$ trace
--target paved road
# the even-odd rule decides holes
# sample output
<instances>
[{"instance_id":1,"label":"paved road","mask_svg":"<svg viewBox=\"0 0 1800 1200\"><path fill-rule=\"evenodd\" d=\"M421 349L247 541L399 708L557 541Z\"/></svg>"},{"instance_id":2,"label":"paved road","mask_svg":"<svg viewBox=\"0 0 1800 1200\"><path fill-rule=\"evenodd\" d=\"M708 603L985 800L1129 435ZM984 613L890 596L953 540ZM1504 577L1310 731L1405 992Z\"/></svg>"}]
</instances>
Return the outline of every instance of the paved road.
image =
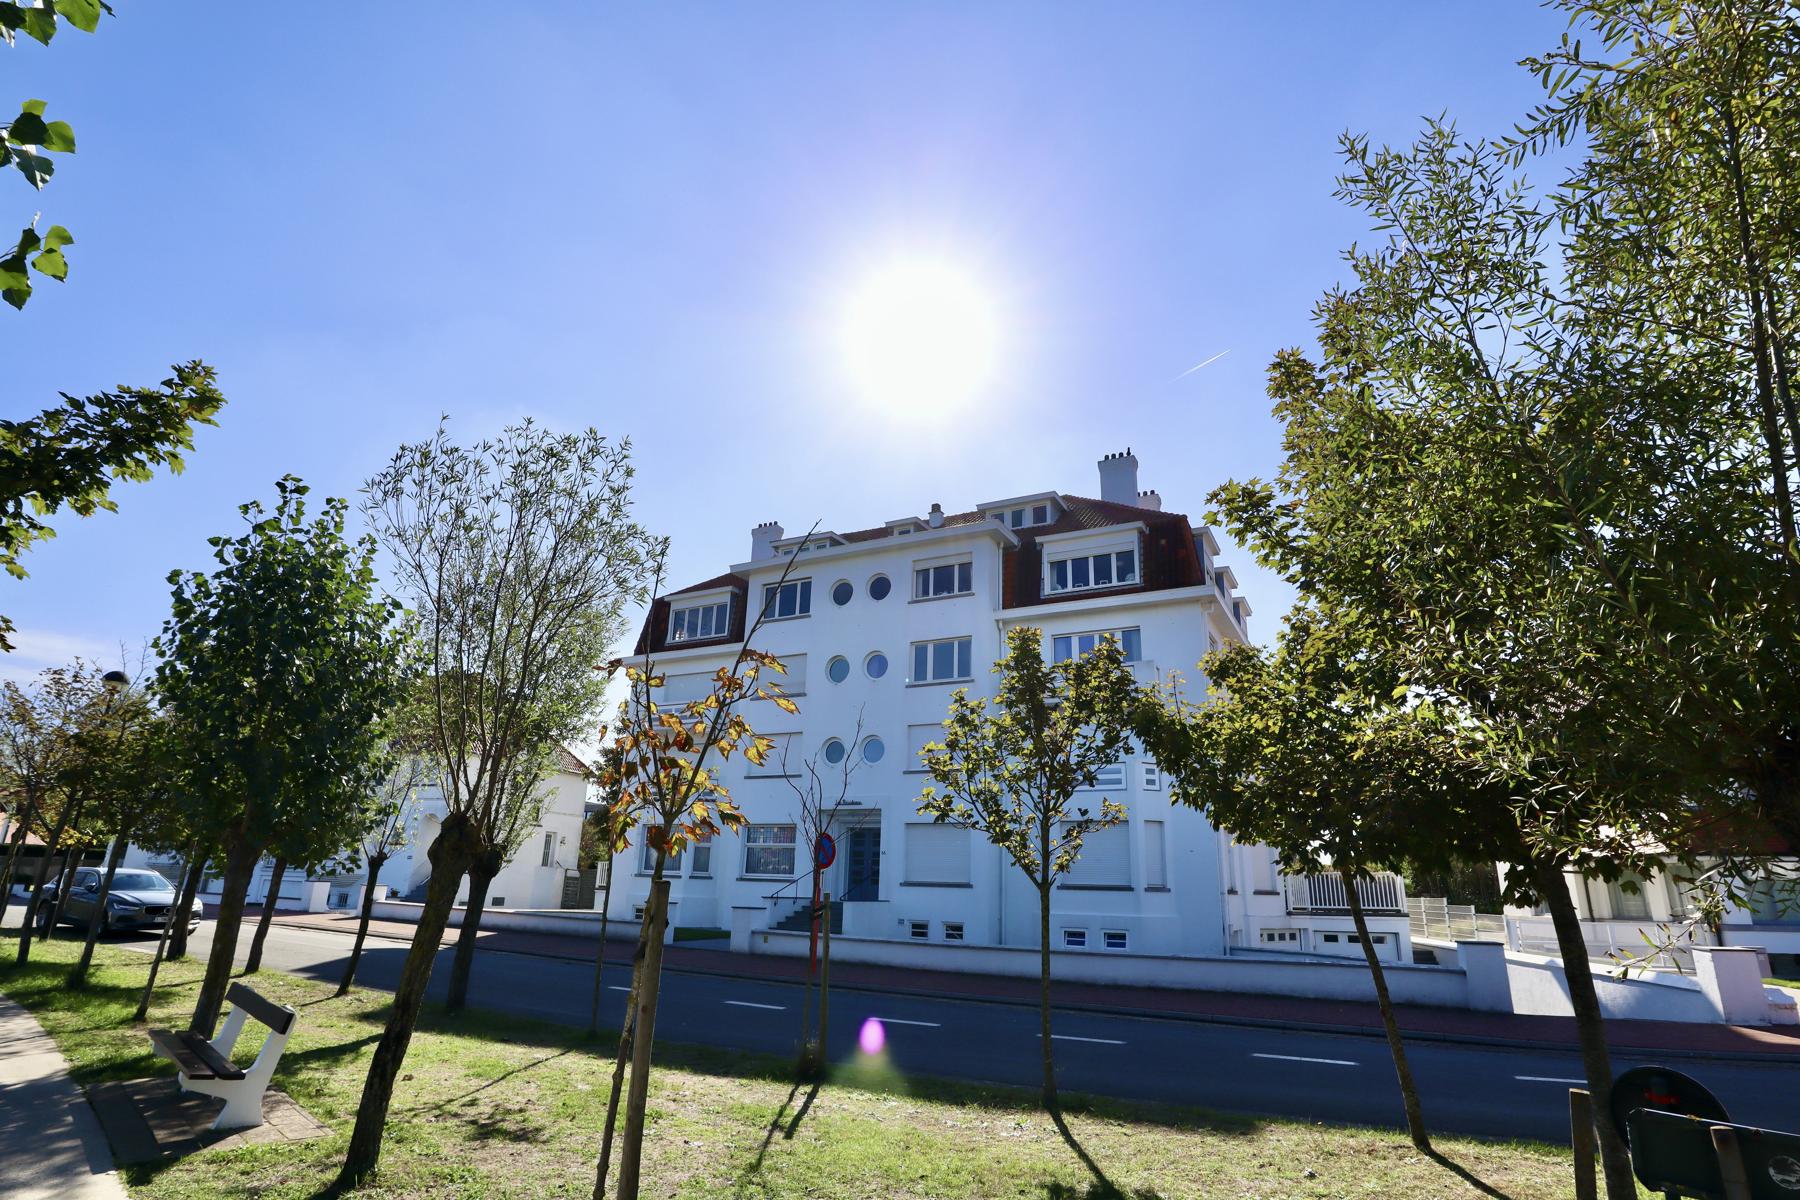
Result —
<instances>
[{"instance_id":1,"label":"paved road","mask_svg":"<svg viewBox=\"0 0 1800 1200\"><path fill-rule=\"evenodd\" d=\"M1379 1037L1237 1026L1168 1018L1065 1012L1055 1016L1059 1081L1064 1090L1337 1122L1400 1125L1404 1121L1385 1043ZM889 1061L897 1072L1036 1087L1040 1075L1036 1010L1013 1004L878 994L833 988L830 1051L840 1061L855 1056L859 1027L870 1016L884 1021ZM1583 1082L1575 1053L1414 1040L1408 1046L1431 1127L1473 1134L1567 1140L1567 1087ZM787 1055L793 1052L800 1023L800 989L793 984L668 970L656 1030L659 1039ZM470 1000L478 1007L585 1027L591 994L592 964L482 949L477 955ZM1739 1122L1800 1129L1800 1062L1786 1061L1686 1060L1670 1062L1713 1088ZM272 968L336 982L351 941L342 933L277 925L271 927L264 963ZM390 989L397 979L406 948L394 941L370 939L358 974L361 985ZM616 1028L624 1010L626 968L610 964L602 1021ZM430 994L442 998L452 952L443 950L435 967ZM189 943L203 956L210 943L210 922ZM1654 1058L1618 1053L1617 1070Z\"/></svg>"}]
</instances>

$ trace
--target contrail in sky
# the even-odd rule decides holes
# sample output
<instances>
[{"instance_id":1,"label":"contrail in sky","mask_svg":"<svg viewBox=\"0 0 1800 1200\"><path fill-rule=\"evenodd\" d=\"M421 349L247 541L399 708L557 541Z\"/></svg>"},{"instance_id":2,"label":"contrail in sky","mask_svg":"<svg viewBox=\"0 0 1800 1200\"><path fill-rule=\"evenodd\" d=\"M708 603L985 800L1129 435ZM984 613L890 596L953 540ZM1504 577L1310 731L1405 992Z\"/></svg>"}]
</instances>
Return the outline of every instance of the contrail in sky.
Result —
<instances>
[{"instance_id":1,"label":"contrail in sky","mask_svg":"<svg viewBox=\"0 0 1800 1200\"><path fill-rule=\"evenodd\" d=\"M1186 377L1211 364L1229 353L1229 349L1216 354L1206 359L1178 375L1172 382Z\"/></svg>"}]
</instances>

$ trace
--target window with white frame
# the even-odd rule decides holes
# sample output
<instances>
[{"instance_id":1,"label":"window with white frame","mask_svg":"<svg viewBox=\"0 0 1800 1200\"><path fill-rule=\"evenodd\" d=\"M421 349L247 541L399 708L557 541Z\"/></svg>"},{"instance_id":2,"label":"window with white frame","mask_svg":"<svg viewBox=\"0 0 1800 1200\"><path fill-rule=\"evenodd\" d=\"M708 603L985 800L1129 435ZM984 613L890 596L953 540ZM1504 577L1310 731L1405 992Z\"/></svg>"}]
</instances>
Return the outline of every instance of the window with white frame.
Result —
<instances>
[{"instance_id":1,"label":"window with white frame","mask_svg":"<svg viewBox=\"0 0 1800 1200\"><path fill-rule=\"evenodd\" d=\"M640 873L649 874L654 872L658 852L647 838L641 846L640 859ZM665 869L667 873L679 874L682 857L679 852L668 857Z\"/></svg>"},{"instance_id":2,"label":"window with white frame","mask_svg":"<svg viewBox=\"0 0 1800 1200\"><path fill-rule=\"evenodd\" d=\"M548 867L552 865L556 841L556 833L547 831L544 835L541 866Z\"/></svg>"},{"instance_id":3,"label":"window with white frame","mask_svg":"<svg viewBox=\"0 0 1800 1200\"><path fill-rule=\"evenodd\" d=\"M1124 822L1101 829L1091 829L1084 835L1080 852L1070 870L1063 878L1063 886L1077 888L1129 888L1131 878L1130 865L1129 825Z\"/></svg>"},{"instance_id":4,"label":"window with white frame","mask_svg":"<svg viewBox=\"0 0 1800 1200\"><path fill-rule=\"evenodd\" d=\"M1064 948L1085 948L1087 944L1087 934L1085 929L1067 928L1062 930Z\"/></svg>"},{"instance_id":5,"label":"window with white frame","mask_svg":"<svg viewBox=\"0 0 1800 1200\"><path fill-rule=\"evenodd\" d=\"M923 724L908 725L908 759L904 770L920 774L926 770L922 757L926 745L933 743L941 743L944 736L944 725L940 722Z\"/></svg>"},{"instance_id":6,"label":"window with white frame","mask_svg":"<svg viewBox=\"0 0 1800 1200\"><path fill-rule=\"evenodd\" d=\"M1109 635L1118 641L1125 662L1136 662L1141 660L1141 632L1139 628L1129 628L1054 635L1052 639L1052 662L1059 662L1084 655L1092 651L1099 645L1102 638Z\"/></svg>"},{"instance_id":7,"label":"window with white frame","mask_svg":"<svg viewBox=\"0 0 1800 1200\"><path fill-rule=\"evenodd\" d=\"M707 877L711 875L710 861L712 849L711 841L710 839L696 843L694 847L693 857L690 874L695 877Z\"/></svg>"},{"instance_id":8,"label":"window with white frame","mask_svg":"<svg viewBox=\"0 0 1800 1200\"><path fill-rule=\"evenodd\" d=\"M991 514L993 519L1014 529L1031 527L1050 523L1053 518L1053 509L1047 502L1039 504L996 510Z\"/></svg>"},{"instance_id":9,"label":"window with white frame","mask_svg":"<svg viewBox=\"0 0 1800 1200\"><path fill-rule=\"evenodd\" d=\"M1094 784L1084 790L1102 791L1121 790L1125 788L1125 779L1126 763L1119 761L1097 769Z\"/></svg>"},{"instance_id":10,"label":"window with white frame","mask_svg":"<svg viewBox=\"0 0 1800 1200\"><path fill-rule=\"evenodd\" d=\"M1113 587L1137 583L1138 578L1137 549L1133 548L1047 558L1047 591L1057 593Z\"/></svg>"},{"instance_id":11,"label":"window with white frame","mask_svg":"<svg viewBox=\"0 0 1800 1200\"><path fill-rule=\"evenodd\" d=\"M1297 946L1300 940L1300 931L1296 929L1262 929L1259 936L1261 943L1268 945L1288 945Z\"/></svg>"},{"instance_id":12,"label":"window with white frame","mask_svg":"<svg viewBox=\"0 0 1800 1200\"><path fill-rule=\"evenodd\" d=\"M913 661L912 683L930 683L972 679L972 643L969 637L912 643Z\"/></svg>"},{"instance_id":13,"label":"window with white frame","mask_svg":"<svg viewBox=\"0 0 1800 1200\"><path fill-rule=\"evenodd\" d=\"M744 769L746 776L785 776L798 767L798 748L795 744L797 733L777 733L767 735L773 743L760 765L746 759Z\"/></svg>"},{"instance_id":14,"label":"window with white frame","mask_svg":"<svg viewBox=\"0 0 1800 1200\"><path fill-rule=\"evenodd\" d=\"M1145 759L1139 763L1141 774L1141 787L1147 791L1161 791L1163 787L1162 775L1159 767L1153 760Z\"/></svg>"},{"instance_id":15,"label":"window with white frame","mask_svg":"<svg viewBox=\"0 0 1800 1200\"><path fill-rule=\"evenodd\" d=\"M930 932L930 922L922 920L909 921L909 935L912 939L921 940L928 940Z\"/></svg>"},{"instance_id":16,"label":"window with white frame","mask_svg":"<svg viewBox=\"0 0 1800 1200\"><path fill-rule=\"evenodd\" d=\"M910 822L905 827L905 856L904 881L913 884L963 885L970 882L971 846L969 830L935 822Z\"/></svg>"},{"instance_id":17,"label":"window with white frame","mask_svg":"<svg viewBox=\"0 0 1800 1200\"><path fill-rule=\"evenodd\" d=\"M779 583L772 583L764 585L764 601L763 614L766 619L783 619L810 615L811 579L800 579Z\"/></svg>"},{"instance_id":18,"label":"window with white frame","mask_svg":"<svg viewBox=\"0 0 1800 1200\"><path fill-rule=\"evenodd\" d=\"M964 942L964 922L947 922L943 923L943 937L945 941Z\"/></svg>"},{"instance_id":19,"label":"window with white frame","mask_svg":"<svg viewBox=\"0 0 1800 1200\"><path fill-rule=\"evenodd\" d=\"M744 830L744 875L751 876L789 878L794 875L795 865L797 825L789 824L750 824Z\"/></svg>"},{"instance_id":20,"label":"window with white frame","mask_svg":"<svg viewBox=\"0 0 1800 1200\"><path fill-rule=\"evenodd\" d=\"M1143 839L1144 869L1146 888L1167 888L1168 880L1165 853L1165 823L1160 820L1145 820L1143 824Z\"/></svg>"},{"instance_id":21,"label":"window with white frame","mask_svg":"<svg viewBox=\"0 0 1800 1200\"><path fill-rule=\"evenodd\" d=\"M728 631L729 599L697 605L671 608L669 639L671 643L713 638L725 636Z\"/></svg>"},{"instance_id":22,"label":"window with white frame","mask_svg":"<svg viewBox=\"0 0 1800 1200\"><path fill-rule=\"evenodd\" d=\"M914 565L914 599L927 599L972 593L972 561L966 559L962 561L927 565Z\"/></svg>"},{"instance_id":23,"label":"window with white frame","mask_svg":"<svg viewBox=\"0 0 1800 1200\"><path fill-rule=\"evenodd\" d=\"M1103 934L1103 949L1123 951L1129 949L1129 936L1127 931L1119 930L1105 930Z\"/></svg>"},{"instance_id":24,"label":"window with white frame","mask_svg":"<svg viewBox=\"0 0 1800 1200\"><path fill-rule=\"evenodd\" d=\"M657 699L658 705L671 706L685 704L706 696L710 690L713 677L707 673L694 673L664 675L664 684Z\"/></svg>"},{"instance_id":25,"label":"window with white frame","mask_svg":"<svg viewBox=\"0 0 1800 1200\"><path fill-rule=\"evenodd\" d=\"M803 654L780 655L781 664L786 668L785 674L770 671L761 676L763 681L776 683L785 693L796 696L805 694L807 687L807 655Z\"/></svg>"}]
</instances>

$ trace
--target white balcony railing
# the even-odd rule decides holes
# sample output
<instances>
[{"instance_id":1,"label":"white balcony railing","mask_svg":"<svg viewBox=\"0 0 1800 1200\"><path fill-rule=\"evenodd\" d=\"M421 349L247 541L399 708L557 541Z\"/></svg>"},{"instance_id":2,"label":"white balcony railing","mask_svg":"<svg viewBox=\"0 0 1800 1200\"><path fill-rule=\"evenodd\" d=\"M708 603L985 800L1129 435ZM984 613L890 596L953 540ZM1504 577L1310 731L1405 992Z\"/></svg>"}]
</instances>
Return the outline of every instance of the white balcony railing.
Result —
<instances>
[{"instance_id":1,"label":"white balcony railing","mask_svg":"<svg viewBox=\"0 0 1800 1200\"><path fill-rule=\"evenodd\" d=\"M1350 912L1348 897L1342 876L1336 873L1291 876L1285 876L1287 909L1290 913L1315 913L1346 914ZM1382 872L1357 881L1358 896L1366 913L1373 915L1406 915L1404 883L1397 874Z\"/></svg>"}]
</instances>

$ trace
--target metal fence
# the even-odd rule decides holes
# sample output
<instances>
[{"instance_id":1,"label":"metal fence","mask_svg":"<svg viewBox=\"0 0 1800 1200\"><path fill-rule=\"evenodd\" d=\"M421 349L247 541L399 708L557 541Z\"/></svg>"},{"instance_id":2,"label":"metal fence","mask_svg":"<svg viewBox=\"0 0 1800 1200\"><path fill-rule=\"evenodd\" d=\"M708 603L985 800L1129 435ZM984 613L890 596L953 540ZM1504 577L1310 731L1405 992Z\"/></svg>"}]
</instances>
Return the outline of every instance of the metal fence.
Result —
<instances>
[{"instance_id":1,"label":"metal fence","mask_svg":"<svg viewBox=\"0 0 1800 1200\"><path fill-rule=\"evenodd\" d=\"M1408 897L1406 903L1411 931L1414 937L1440 940L1507 941L1506 919L1500 914L1479 913L1472 905L1451 905L1442 897Z\"/></svg>"},{"instance_id":2,"label":"metal fence","mask_svg":"<svg viewBox=\"0 0 1800 1200\"><path fill-rule=\"evenodd\" d=\"M1349 903L1342 876L1331 874L1291 875L1286 877L1287 907L1289 912L1345 914L1349 912ZM1398 875L1386 871L1357 881L1358 896L1365 911L1371 914L1394 915L1405 911L1404 884Z\"/></svg>"}]
</instances>

